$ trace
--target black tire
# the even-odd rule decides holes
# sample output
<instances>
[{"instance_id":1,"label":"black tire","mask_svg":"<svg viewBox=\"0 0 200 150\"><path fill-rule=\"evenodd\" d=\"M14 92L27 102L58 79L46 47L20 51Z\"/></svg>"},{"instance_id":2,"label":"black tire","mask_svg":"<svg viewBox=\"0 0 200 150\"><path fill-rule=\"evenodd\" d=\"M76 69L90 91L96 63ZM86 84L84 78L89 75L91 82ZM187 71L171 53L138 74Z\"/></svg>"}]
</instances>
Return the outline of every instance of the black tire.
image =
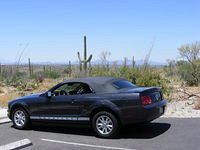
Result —
<instances>
[{"instance_id":1,"label":"black tire","mask_svg":"<svg viewBox=\"0 0 200 150\"><path fill-rule=\"evenodd\" d=\"M92 125L93 129L97 135L98 137L105 138L110 138L116 136L119 131L119 122L115 116L111 113L106 111L100 111L102 112L98 112L97 115L96 113L92 119ZM106 119L107 117L111 119L109 121L111 120L112 121L112 125L113 125L112 129L109 133L105 134L101 133L98 129L97 124L100 119L100 117L103 117L104 115ZM104 129L106 126L105 124ZM109 128L105 129L108 130L108 129Z\"/></svg>"},{"instance_id":2,"label":"black tire","mask_svg":"<svg viewBox=\"0 0 200 150\"><path fill-rule=\"evenodd\" d=\"M28 114L24 109L20 107L21 108L17 108L12 111L12 120L14 128L22 130L24 129L28 129L30 126L30 118ZM24 117L24 123L20 125L19 126L19 122L18 120L18 124L15 118L16 113L19 113L17 112L22 112L24 115L23 119Z\"/></svg>"}]
</instances>

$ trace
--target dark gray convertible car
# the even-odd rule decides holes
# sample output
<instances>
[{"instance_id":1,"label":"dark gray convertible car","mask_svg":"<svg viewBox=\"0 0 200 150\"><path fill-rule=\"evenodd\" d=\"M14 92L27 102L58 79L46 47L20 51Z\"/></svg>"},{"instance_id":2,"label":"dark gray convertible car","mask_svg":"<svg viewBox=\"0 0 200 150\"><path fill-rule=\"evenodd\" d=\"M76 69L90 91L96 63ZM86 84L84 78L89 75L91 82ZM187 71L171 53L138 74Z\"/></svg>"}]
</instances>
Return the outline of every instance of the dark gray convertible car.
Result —
<instances>
[{"instance_id":1,"label":"dark gray convertible car","mask_svg":"<svg viewBox=\"0 0 200 150\"><path fill-rule=\"evenodd\" d=\"M28 128L32 123L37 122L49 123L78 125L87 124L91 125L98 136L106 138L110 137L116 134L122 124L123 125L138 123L147 123L159 117L164 114L167 101L163 97L160 88L154 87L150 87L144 88L138 87L124 79L111 77L87 77L69 80L68 80L58 84L46 92L37 94L30 95L18 98L8 103L8 116L13 122L15 128L20 129Z\"/></svg>"}]
</instances>

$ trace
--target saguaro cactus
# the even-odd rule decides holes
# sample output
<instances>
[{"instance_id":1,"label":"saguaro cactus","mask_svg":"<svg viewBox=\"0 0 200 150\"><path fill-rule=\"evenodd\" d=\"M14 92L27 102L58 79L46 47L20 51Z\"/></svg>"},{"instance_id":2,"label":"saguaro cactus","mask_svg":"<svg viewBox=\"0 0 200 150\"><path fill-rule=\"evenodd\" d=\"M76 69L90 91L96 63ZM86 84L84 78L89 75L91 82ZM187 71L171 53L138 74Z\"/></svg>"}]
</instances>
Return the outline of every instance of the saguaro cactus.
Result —
<instances>
[{"instance_id":1,"label":"saguaro cactus","mask_svg":"<svg viewBox=\"0 0 200 150\"><path fill-rule=\"evenodd\" d=\"M0 62L0 75L2 72L2 66Z\"/></svg>"},{"instance_id":2,"label":"saguaro cactus","mask_svg":"<svg viewBox=\"0 0 200 150\"><path fill-rule=\"evenodd\" d=\"M44 64L43 68L43 72L47 71L46 70L46 66Z\"/></svg>"},{"instance_id":3,"label":"saguaro cactus","mask_svg":"<svg viewBox=\"0 0 200 150\"><path fill-rule=\"evenodd\" d=\"M68 66L69 75L71 78L72 68L71 61L69 61Z\"/></svg>"},{"instance_id":4,"label":"saguaro cactus","mask_svg":"<svg viewBox=\"0 0 200 150\"><path fill-rule=\"evenodd\" d=\"M28 58L29 71L29 73L30 77L32 74L32 70L31 65L30 58Z\"/></svg>"},{"instance_id":5,"label":"saguaro cactus","mask_svg":"<svg viewBox=\"0 0 200 150\"><path fill-rule=\"evenodd\" d=\"M136 67L135 66L135 63L134 56L132 58L132 68Z\"/></svg>"},{"instance_id":6,"label":"saguaro cactus","mask_svg":"<svg viewBox=\"0 0 200 150\"><path fill-rule=\"evenodd\" d=\"M127 66L127 59L128 58L124 57L124 60L123 65L125 69Z\"/></svg>"},{"instance_id":7,"label":"saguaro cactus","mask_svg":"<svg viewBox=\"0 0 200 150\"><path fill-rule=\"evenodd\" d=\"M82 64L83 63L79 62L79 67L80 73L82 70Z\"/></svg>"},{"instance_id":8,"label":"saguaro cactus","mask_svg":"<svg viewBox=\"0 0 200 150\"><path fill-rule=\"evenodd\" d=\"M86 73L87 71L87 63L89 63L91 61L92 57L92 55L89 56L89 58L87 58L87 49L86 40L86 36L84 36L84 59L81 59L79 51L77 54L78 54L78 58L81 64L82 62L83 64L83 68Z\"/></svg>"},{"instance_id":9,"label":"saguaro cactus","mask_svg":"<svg viewBox=\"0 0 200 150\"><path fill-rule=\"evenodd\" d=\"M89 74L90 74L92 70L92 66L90 61L89 63Z\"/></svg>"}]
</instances>

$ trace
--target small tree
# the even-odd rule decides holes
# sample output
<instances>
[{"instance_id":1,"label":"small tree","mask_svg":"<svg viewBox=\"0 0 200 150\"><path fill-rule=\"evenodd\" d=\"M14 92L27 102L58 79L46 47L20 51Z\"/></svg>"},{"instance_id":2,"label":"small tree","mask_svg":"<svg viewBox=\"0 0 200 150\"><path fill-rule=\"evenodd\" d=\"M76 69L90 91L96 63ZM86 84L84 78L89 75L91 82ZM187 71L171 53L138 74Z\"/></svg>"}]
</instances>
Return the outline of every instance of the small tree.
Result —
<instances>
[{"instance_id":1,"label":"small tree","mask_svg":"<svg viewBox=\"0 0 200 150\"><path fill-rule=\"evenodd\" d=\"M64 69L64 73L66 73L71 77L72 72L72 68L71 61L69 61L69 62L66 69Z\"/></svg>"},{"instance_id":2,"label":"small tree","mask_svg":"<svg viewBox=\"0 0 200 150\"><path fill-rule=\"evenodd\" d=\"M182 58L186 58L188 62L190 62L192 65L193 61L194 60L195 60L199 59L200 53L200 42L196 42L194 43L182 45L180 48L178 48L180 54Z\"/></svg>"},{"instance_id":3,"label":"small tree","mask_svg":"<svg viewBox=\"0 0 200 150\"><path fill-rule=\"evenodd\" d=\"M102 51L100 55L101 65L102 65L104 69L109 70L109 61L111 54L109 51L103 51L103 53Z\"/></svg>"},{"instance_id":4,"label":"small tree","mask_svg":"<svg viewBox=\"0 0 200 150\"><path fill-rule=\"evenodd\" d=\"M192 79L192 83L190 78L191 85L198 85L200 81L200 62L199 64L200 60L200 42L196 42L194 43L182 45L180 48L178 48L180 56L184 59L186 59L187 63L188 63L187 68L189 69L187 73L190 74L191 74ZM181 69L183 69L182 66ZM179 71L181 71L180 69Z\"/></svg>"}]
</instances>

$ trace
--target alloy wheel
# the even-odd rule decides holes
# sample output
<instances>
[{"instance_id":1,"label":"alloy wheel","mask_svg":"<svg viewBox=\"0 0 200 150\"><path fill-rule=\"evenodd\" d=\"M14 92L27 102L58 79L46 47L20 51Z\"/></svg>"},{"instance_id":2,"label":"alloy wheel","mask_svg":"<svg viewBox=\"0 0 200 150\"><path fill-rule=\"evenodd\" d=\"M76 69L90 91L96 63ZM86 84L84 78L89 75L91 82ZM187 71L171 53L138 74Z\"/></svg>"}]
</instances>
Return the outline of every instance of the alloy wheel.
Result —
<instances>
[{"instance_id":1,"label":"alloy wheel","mask_svg":"<svg viewBox=\"0 0 200 150\"><path fill-rule=\"evenodd\" d=\"M111 133L113 129L113 122L111 118L105 115L102 115L98 117L96 121L96 127L99 132L104 135L107 135Z\"/></svg>"},{"instance_id":2,"label":"alloy wheel","mask_svg":"<svg viewBox=\"0 0 200 150\"><path fill-rule=\"evenodd\" d=\"M24 126L26 119L26 117L23 111L21 110L17 110L14 114L14 121L17 126L20 127Z\"/></svg>"}]
</instances>

